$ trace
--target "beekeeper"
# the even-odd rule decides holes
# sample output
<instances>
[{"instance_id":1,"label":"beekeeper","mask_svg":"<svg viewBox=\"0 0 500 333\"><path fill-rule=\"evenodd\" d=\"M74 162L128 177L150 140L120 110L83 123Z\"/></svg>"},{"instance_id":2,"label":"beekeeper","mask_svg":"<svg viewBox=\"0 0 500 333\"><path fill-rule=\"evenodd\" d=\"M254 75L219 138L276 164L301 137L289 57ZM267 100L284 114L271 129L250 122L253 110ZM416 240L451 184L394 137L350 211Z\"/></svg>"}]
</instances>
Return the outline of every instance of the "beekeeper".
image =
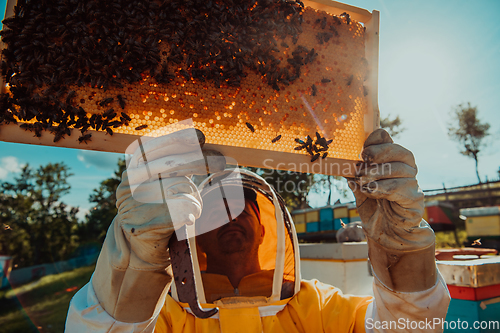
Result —
<instances>
[{"instance_id":1,"label":"beekeeper","mask_svg":"<svg viewBox=\"0 0 500 333\"><path fill-rule=\"evenodd\" d=\"M133 197L126 170L116 193L118 213L109 229L92 278L71 300L65 332L261 332L441 332L441 325L431 325L445 318L450 298L445 284L436 268L434 256L434 234L422 217L424 208L423 196L416 179L417 168L411 152L394 143L386 131L380 129L373 132L365 142L362 157L367 167L361 168L356 177L349 180L368 241L369 255L375 277L373 285L374 297L343 295L339 289L316 281L301 280L297 237L289 214L281 198L261 177L244 170L230 170L211 176L198 187L188 177L174 177L155 179L136 188ZM197 295L204 309L218 308L218 313L207 319L196 318L187 303L180 302L175 284L171 284L172 276L168 246L174 227L168 207L175 207L175 219L194 226L198 236L191 239ZM237 187L238 182L243 187L244 201L241 213L234 218L227 209L233 198L229 194L222 205L215 194ZM135 200L141 193L145 197L160 186L164 187L168 204L145 203ZM166 145L161 148L164 156L178 152L177 147ZM230 223L217 223L228 219L229 213Z\"/></svg>"}]
</instances>

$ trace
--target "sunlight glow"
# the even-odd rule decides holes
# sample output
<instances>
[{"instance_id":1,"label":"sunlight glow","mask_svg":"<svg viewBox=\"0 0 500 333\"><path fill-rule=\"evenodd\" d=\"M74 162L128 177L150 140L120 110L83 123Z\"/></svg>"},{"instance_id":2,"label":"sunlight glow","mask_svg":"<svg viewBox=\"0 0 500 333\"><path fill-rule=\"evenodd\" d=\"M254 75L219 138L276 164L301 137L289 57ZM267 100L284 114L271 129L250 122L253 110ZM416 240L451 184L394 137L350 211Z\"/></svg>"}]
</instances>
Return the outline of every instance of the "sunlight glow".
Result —
<instances>
[{"instance_id":1,"label":"sunlight glow","mask_svg":"<svg viewBox=\"0 0 500 333\"><path fill-rule=\"evenodd\" d=\"M400 99L404 97L408 103L415 99L424 99L431 103L440 99L451 90L450 88L454 86L452 68L453 58L448 54L447 50L438 43L425 40L411 40L403 43L397 48L381 74L381 80L386 80L387 85L391 90L391 95L399 95Z\"/></svg>"}]
</instances>

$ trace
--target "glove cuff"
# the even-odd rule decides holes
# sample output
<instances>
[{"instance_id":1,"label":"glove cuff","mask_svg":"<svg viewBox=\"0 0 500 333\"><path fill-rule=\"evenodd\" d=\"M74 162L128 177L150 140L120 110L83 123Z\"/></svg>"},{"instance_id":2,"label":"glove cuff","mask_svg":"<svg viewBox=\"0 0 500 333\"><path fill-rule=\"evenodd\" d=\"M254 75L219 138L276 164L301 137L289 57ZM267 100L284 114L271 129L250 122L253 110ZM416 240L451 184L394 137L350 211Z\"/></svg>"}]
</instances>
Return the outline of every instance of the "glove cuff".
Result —
<instances>
[{"instance_id":1,"label":"glove cuff","mask_svg":"<svg viewBox=\"0 0 500 333\"><path fill-rule=\"evenodd\" d=\"M414 292L423 291L428 289L435 285L437 277L437 271L435 261L435 244L433 243L423 248L412 250L397 250L388 248L381 245L372 238L367 236L369 256L374 272L379 281L391 290L399 292Z\"/></svg>"},{"instance_id":2,"label":"glove cuff","mask_svg":"<svg viewBox=\"0 0 500 333\"><path fill-rule=\"evenodd\" d=\"M144 267L131 267L131 263L140 261L130 249L130 245L126 239L118 223L119 217L116 217L109 229L100 254L92 280L93 287L100 304L110 316L121 322L134 323L146 321L158 313L164 302L172 278L171 270L167 271L167 266L171 266L169 259L164 268L160 268L144 263ZM168 258L168 253L165 249L165 257Z\"/></svg>"}]
</instances>

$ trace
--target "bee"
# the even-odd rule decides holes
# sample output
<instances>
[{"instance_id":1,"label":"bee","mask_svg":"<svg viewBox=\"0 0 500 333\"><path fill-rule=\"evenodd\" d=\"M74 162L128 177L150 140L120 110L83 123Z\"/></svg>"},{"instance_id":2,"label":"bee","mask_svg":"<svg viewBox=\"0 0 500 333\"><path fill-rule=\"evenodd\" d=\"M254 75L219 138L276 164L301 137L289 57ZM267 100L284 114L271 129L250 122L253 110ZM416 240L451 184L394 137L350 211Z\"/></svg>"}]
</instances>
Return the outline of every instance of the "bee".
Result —
<instances>
[{"instance_id":1,"label":"bee","mask_svg":"<svg viewBox=\"0 0 500 333\"><path fill-rule=\"evenodd\" d=\"M121 116L128 121L131 121L131 119L126 113L122 112L121 111Z\"/></svg>"},{"instance_id":2,"label":"bee","mask_svg":"<svg viewBox=\"0 0 500 333\"><path fill-rule=\"evenodd\" d=\"M331 82L331 80L327 78L323 78L321 81L321 83L325 83L324 84Z\"/></svg>"},{"instance_id":3,"label":"bee","mask_svg":"<svg viewBox=\"0 0 500 333\"><path fill-rule=\"evenodd\" d=\"M117 95L118 102L121 108L124 109L125 109L125 99L121 96L123 95Z\"/></svg>"},{"instance_id":4,"label":"bee","mask_svg":"<svg viewBox=\"0 0 500 333\"><path fill-rule=\"evenodd\" d=\"M481 240L481 238L474 240L472 244L471 245L473 246L478 245L482 245Z\"/></svg>"},{"instance_id":5,"label":"bee","mask_svg":"<svg viewBox=\"0 0 500 333\"><path fill-rule=\"evenodd\" d=\"M349 14L345 12L343 13L339 16L346 18L347 25L348 24L352 23L351 22L351 19Z\"/></svg>"},{"instance_id":6,"label":"bee","mask_svg":"<svg viewBox=\"0 0 500 333\"><path fill-rule=\"evenodd\" d=\"M283 135L279 135L277 136L273 139L272 140L271 142L274 143L280 140L282 136Z\"/></svg>"},{"instance_id":7,"label":"bee","mask_svg":"<svg viewBox=\"0 0 500 333\"><path fill-rule=\"evenodd\" d=\"M113 130L111 128L107 127L106 128L107 135L108 133L111 137L113 134Z\"/></svg>"},{"instance_id":8,"label":"bee","mask_svg":"<svg viewBox=\"0 0 500 333\"><path fill-rule=\"evenodd\" d=\"M365 86L363 86L363 92L364 96L367 96L368 94L368 88Z\"/></svg>"},{"instance_id":9,"label":"bee","mask_svg":"<svg viewBox=\"0 0 500 333\"><path fill-rule=\"evenodd\" d=\"M338 31L337 30L334 26L331 25L329 28L336 37L340 36L339 35Z\"/></svg>"},{"instance_id":10,"label":"bee","mask_svg":"<svg viewBox=\"0 0 500 333\"><path fill-rule=\"evenodd\" d=\"M251 132L255 132L255 128L248 122L246 122L246 126L250 129Z\"/></svg>"},{"instance_id":11,"label":"bee","mask_svg":"<svg viewBox=\"0 0 500 333\"><path fill-rule=\"evenodd\" d=\"M95 119L95 124L94 128L97 130L99 130L100 129L102 124L103 124L102 116L101 115L97 115Z\"/></svg>"},{"instance_id":12,"label":"bee","mask_svg":"<svg viewBox=\"0 0 500 333\"><path fill-rule=\"evenodd\" d=\"M313 83L311 87L312 91L312 96L316 96L317 92L317 89L315 85Z\"/></svg>"},{"instance_id":13,"label":"bee","mask_svg":"<svg viewBox=\"0 0 500 333\"><path fill-rule=\"evenodd\" d=\"M326 152L322 155L322 159L324 159L328 156L328 152Z\"/></svg>"},{"instance_id":14,"label":"bee","mask_svg":"<svg viewBox=\"0 0 500 333\"><path fill-rule=\"evenodd\" d=\"M107 98L103 100L100 102L99 103L100 106L106 106L113 102L114 100L114 98L110 97L111 98Z\"/></svg>"},{"instance_id":15,"label":"bee","mask_svg":"<svg viewBox=\"0 0 500 333\"><path fill-rule=\"evenodd\" d=\"M354 75L350 75L348 79L347 80L347 86L350 86L352 84L353 76Z\"/></svg>"},{"instance_id":16,"label":"bee","mask_svg":"<svg viewBox=\"0 0 500 333\"><path fill-rule=\"evenodd\" d=\"M90 134L86 134L79 137L78 140L81 143L86 143L91 140L91 138L92 134L88 133Z\"/></svg>"},{"instance_id":17,"label":"bee","mask_svg":"<svg viewBox=\"0 0 500 333\"><path fill-rule=\"evenodd\" d=\"M318 54L315 51L313 47L307 54L304 61L306 63L304 64L311 63L314 61Z\"/></svg>"},{"instance_id":18,"label":"bee","mask_svg":"<svg viewBox=\"0 0 500 333\"><path fill-rule=\"evenodd\" d=\"M319 153L315 154L311 159L311 162L315 162L320 156L320 154Z\"/></svg>"},{"instance_id":19,"label":"bee","mask_svg":"<svg viewBox=\"0 0 500 333\"><path fill-rule=\"evenodd\" d=\"M305 142L298 138L295 138L295 142L301 144L305 144Z\"/></svg>"},{"instance_id":20,"label":"bee","mask_svg":"<svg viewBox=\"0 0 500 333\"><path fill-rule=\"evenodd\" d=\"M3 224L4 228L4 230L12 230L12 229L9 225L5 224Z\"/></svg>"},{"instance_id":21,"label":"bee","mask_svg":"<svg viewBox=\"0 0 500 333\"><path fill-rule=\"evenodd\" d=\"M189 71L188 73L185 69L181 69L179 72L186 80L190 80L190 76Z\"/></svg>"},{"instance_id":22,"label":"bee","mask_svg":"<svg viewBox=\"0 0 500 333\"><path fill-rule=\"evenodd\" d=\"M342 22L339 17L336 16L332 16L333 19L335 24L340 25L341 25Z\"/></svg>"},{"instance_id":23,"label":"bee","mask_svg":"<svg viewBox=\"0 0 500 333\"><path fill-rule=\"evenodd\" d=\"M113 108L112 108L110 109L109 109L102 114L102 117L106 119L111 119L115 117L116 115L116 113L115 113Z\"/></svg>"},{"instance_id":24,"label":"bee","mask_svg":"<svg viewBox=\"0 0 500 333\"><path fill-rule=\"evenodd\" d=\"M321 28L324 29L325 29L327 22L326 16L325 18L324 16L322 20L321 18Z\"/></svg>"},{"instance_id":25,"label":"bee","mask_svg":"<svg viewBox=\"0 0 500 333\"><path fill-rule=\"evenodd\" d=\"M282 41L281 46L285 48L289 48L289 45L287 43L283 42Z\"/></svg>"},{"instance_id":26,"label":"bee","mask_svg":"<svg viewBox=\"0 0 500 333\"><path fill-rule=\"evenodd\" d=\"M64 133L60 132L57 132L54 137L53 142L55 143L59 141L63 138L64 138Z\"/></svg>"},{"instance_id":27,"label":"bee","mask_svg":"<svg viewBox=\"0 0 500 333\"><path fill-rule=\"evenodd\" d=\"M316 35L319 43L321 44L325 43L329 41L332 36L333 38L333 34L328 32L321 32Z\"/></svg>"},{"instance_id":28,"label":"bee","mask_svg":"<svg viewBox=\"0 0 500 333\"><path fill-rule=\"evenodd\" d=\"M71 104L71 102L75 95L76 94L74 90L71 90L68 94L66 98L66 104L69 104L67 105Z\"/></svg>"},{"instance_id":29,"label":"bee","mask_svg":"<svg viewBox=\"0 0 500 333\"><path fill-rule=\"evenodd\" d=\"M344 228L346 227L346 225L341 219L340 224L341 222L341 227Z\"/></svg>"},{"instance_id":30,"label":"bee","mask_svg":"<svg viewBox=\"0 0 500 333\"><path fill-rule=\"evenodd\" d=\"M147 125L141 125L135 128L136 132L137 131L145 129L149 126Z\"/></svg>"},{"instance_id":31,"label":"bee","mask_svg":"<svg viewBox=\"0 0 500 333\"><path fill-rule=\"evenodd\" d=\"M124 124L123 123L122 121L114 120L116 121L112 121L107 124L107 128L108 127L116 128L119 127Z\"/></svg>"}]
</instances>

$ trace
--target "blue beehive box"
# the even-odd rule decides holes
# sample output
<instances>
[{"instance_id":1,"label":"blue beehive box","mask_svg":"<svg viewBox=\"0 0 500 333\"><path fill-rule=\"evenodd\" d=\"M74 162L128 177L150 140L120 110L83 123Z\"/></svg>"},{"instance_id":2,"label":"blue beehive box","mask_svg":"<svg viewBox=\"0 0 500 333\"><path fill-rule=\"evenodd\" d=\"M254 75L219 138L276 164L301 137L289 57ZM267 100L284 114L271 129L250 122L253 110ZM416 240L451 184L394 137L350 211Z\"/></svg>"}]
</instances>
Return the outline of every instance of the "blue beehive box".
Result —
<instances>
[{"instance_id":1,"label":"blue beehive box","mask_svg":"<svg viewBox=\"0 0 500 333\"><path fill-rule=\"evenodd\" d=\"M319 222L310 222L306 224L306 231L307 233L312 232L318 232L319 230Z\"/></svg>"},{"instance_id":2,"label":"blue beehive box","mask_svg":"<svg viewBox=\"0 0 500 333\"><path fill-rule=\"evenodd\" d=\"M329 221L319 221L320 225L319 227L320 231L329 231L333 230L333 221L331 220Z\"/></svg>"},{"instance_id":3,"label":"blue beehive box","mask_svg":"<svg viewBox=\"0 0 500 333\"><path fill-rule=\"evenodd\" d=\"M333 209L331 208L322 208L319 212L320 222L324 222L322 221L328 222L332 222L333 220Z\"/></svg>"},{"instance_id":4,"label":"blue beehive box","mask_svg":"<svg viewBox=\"0 0 500 333\"><path fill-rule=\"evenodd\" d=\"M496 298L493 298L488 300L476 301L457 299L451 299L444 326L444 333L466 332L483 333L487 333L500 332L500 299Z\"/></svg>"}]
</instances>

